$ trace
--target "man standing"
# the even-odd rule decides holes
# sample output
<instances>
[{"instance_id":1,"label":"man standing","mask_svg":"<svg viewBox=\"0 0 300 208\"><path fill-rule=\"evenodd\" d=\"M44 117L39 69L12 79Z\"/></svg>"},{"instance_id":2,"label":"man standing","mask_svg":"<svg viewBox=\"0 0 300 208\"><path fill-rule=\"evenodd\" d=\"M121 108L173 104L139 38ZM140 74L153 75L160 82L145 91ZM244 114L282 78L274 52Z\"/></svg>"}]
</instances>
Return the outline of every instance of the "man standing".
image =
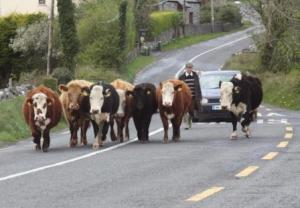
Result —
<instances>
[{"instance_id":1,"label":"man standing","mask_svg":"<svg viewBox=\"0 0 300 208\"><path fill-rule=\"evenodd\" d=\"M181 80L185 82L189 87L192 93L192 102L190 106L188 116L187 114L184 120L187 125L188 126L184 129L188 129L191 128L192 124L192 118L198 118L198 114L193 112L196 110L199 110L201 106L200 107L200 103L202 99L202 95L200 86L199 79L197 72L193 71L193 64L191 63L187 63L185 67L184 73L179 77L179 80Z\"/></svg>"}]
</instances>

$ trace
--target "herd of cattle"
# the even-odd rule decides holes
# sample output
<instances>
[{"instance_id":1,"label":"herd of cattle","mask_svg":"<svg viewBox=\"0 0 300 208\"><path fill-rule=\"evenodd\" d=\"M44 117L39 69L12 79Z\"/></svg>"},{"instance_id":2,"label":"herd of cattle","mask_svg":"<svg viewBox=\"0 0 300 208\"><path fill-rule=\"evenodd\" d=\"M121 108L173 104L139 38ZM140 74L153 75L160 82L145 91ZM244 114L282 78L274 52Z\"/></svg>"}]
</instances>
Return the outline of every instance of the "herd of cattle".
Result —
<instances>
[{"instance_id":1,"label":"herd of cattle","mask_svg":"<svg viewBox=\"0 0 300 208\"><path fill-rule=\"evenodd\" d=\"M27 94L23 106L23 112L25 120L32 132L33 140L36 150L48 151L50 143L50 131L59 121L63 112L69 126L70 134L70 147L75 147L78 142L78 138L77 133L80 127L80 145L87 145L87 141L86 132L92 122L95 138L93 144L93 149L98 149L105 140L110 126L110 132L111 140L123 142L124 138L123 132L125 127L125 139L129 140L129 130L128 126L129 120L132 116L137 132L137 136L140 141L147 141L149 138L149 127L153 113L159 112L164 128L164 143L168 143L168 135L169 119L172 124L173 130L173 140L178 141L180 137L180 128L184 115L188 112L191 107L192 96L189 87L182 81L176 79L172 79L161 82L157 87L150 83L143 83L135 86L123 80L118 79L109 84L101 82L93 83L83 80L75 80L71 81L66 85L59 85L60 96L50 89L44 86L40 86L34 89ZM248 138L250 134L249 126L262 99L261 82L256 78L244 75L237 75L229 82L220 83L221 93L221 106L232 112L233 122L233 130L232 139L237 137L236 130L237 122L241 121L242 128ZM117 136L114 131L114 123L117 123Z\"/></svg>"}]
</instances>

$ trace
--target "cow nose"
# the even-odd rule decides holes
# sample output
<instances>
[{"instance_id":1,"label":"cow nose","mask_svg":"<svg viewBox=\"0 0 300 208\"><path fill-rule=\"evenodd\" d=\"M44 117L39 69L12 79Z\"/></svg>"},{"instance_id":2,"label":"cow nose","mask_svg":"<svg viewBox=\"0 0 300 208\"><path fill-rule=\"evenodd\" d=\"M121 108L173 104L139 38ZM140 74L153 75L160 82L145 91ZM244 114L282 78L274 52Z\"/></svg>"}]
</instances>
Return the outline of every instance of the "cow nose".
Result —
<instances>
[{"instance_id":1,"label":"cow nose","mask_svg":"<svg viewBox=\"0 0 300 208\"><path fill-rule=\"evenodd\" d=\"M79 105L77 104L70 104L70 109L74 110L78 110L79 109Z\"/></svg>"},{"instance_id":2,"label":"cow nose","mask_svg":"<svg viewBox=\"0 0 300 208\"><path fill-rule=\"evenodd\" d=\"M91 113L94 114L98 114L99 112L99 110L96 110L95 109L91 110Z\"/></svg>"},{"instance_id":3,"label":"cow nose","mask_svg":"<svg viewBox=\"0 0 300 208\"><path fill-rule=\"evenodd\" d=\"M222 110L227 110L227 106L221 106Z\"/></svg>"},{"instance_id":4,"label":"cow nose","mask_svg":"<svg viewBox=\"0 0 300 208\"><path fill-rule=\"evenodd\" d=\"M170 107L172 103L170 102L165 102L165 106Z\"/></svg>"}]
</instances>

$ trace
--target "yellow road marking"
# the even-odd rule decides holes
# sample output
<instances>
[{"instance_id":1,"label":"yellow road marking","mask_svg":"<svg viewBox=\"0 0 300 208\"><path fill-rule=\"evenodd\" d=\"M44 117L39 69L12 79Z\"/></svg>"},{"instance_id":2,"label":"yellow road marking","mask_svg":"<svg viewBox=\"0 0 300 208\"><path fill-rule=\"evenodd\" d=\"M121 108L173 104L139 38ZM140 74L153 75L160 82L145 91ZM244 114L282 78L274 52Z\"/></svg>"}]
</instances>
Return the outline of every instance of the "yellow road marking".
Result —
<instances>
[{"instance_id":1,"label":"yellow road marking","mask_svg":"<svg viewBox=\"0 0 300 208\"><path fill-rule=\"evenodd\" d=\"M287 127L286 128L286 132L292 132L293 131L293 127L289 126Z\"/></svg>"},{"instance_id":2,"label":"yellow road marking","mask_svg":"<svg viewBox=\"0 0 300 208\"><path fill-rule=\"evenodd\" d=\"M253 173L254 172L260 167L257 166L250 166L248 167L240 172L241 173L236 174L235 176L240 178L241 177L246 177Z\"/></svg>"},{"instance_id":3,"label":"yellow road marking","mask_svg":"<svg viewBox=\"0 0 300 208\"><path fill-rule=\"evenodd\" d=\"M269 153L262 158L262 160L271 160L277 156L278 154L278 152L271 152Z\"/></svg>"},{"instance_id":4,"label":"yellow road marking","mask_svg":"<svg viewBox=\"0 0 300 208\"><path fill-rule=\"evenodd\" d=\"M187 199L185 200L188 201L193 202L197 202L209 197L223 190L225 188L223 187L212 187L208 189Z\"/></svg>"},{"instance_id":5,"label":"yellow road marking","mask_svg":"<svg viewBox=\"0 0 300 208\"><path fill-rule=\"evenodd\" d=\"M289 142L287 141L283 141L285 142L281 142L276 146L279 148L283 148L287 147Z\"/></svg>"},{"instance_id":6,"label":"yellow road marking","mask_svg":"<svg viewBox=\"0 0 300 208\"><path fill-rule=\"evenodd\" d=\"M293 137L293 133L286 133L284 139L292 139Z\"/></svg>"}]
</instances>

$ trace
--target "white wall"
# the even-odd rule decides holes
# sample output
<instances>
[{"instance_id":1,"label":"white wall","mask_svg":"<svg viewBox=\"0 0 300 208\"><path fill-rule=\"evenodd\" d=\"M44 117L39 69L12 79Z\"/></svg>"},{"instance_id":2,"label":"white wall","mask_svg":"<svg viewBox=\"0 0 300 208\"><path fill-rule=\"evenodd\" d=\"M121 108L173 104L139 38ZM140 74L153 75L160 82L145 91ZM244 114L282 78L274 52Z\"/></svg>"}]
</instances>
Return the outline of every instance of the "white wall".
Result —
<instances>
[{"instance_id":1,"label":"white wall","mask_svg":"<svg viewBox=\"0 0 300 208\"><path fill-rule=\"evenodd\" d=\"M44 13L49 14L50 10L50 8L51 0L46 0L46 4L44 5L39 5L39 0L0 0L0 16L6 16L12 13L24 13L22 14L31 13L36 13L40 12ZM55 1L55 12L57 15L56 0ZM75 3L77 3L80 1L78 0L74 0Z\"/></svg>"}]
</instances>

